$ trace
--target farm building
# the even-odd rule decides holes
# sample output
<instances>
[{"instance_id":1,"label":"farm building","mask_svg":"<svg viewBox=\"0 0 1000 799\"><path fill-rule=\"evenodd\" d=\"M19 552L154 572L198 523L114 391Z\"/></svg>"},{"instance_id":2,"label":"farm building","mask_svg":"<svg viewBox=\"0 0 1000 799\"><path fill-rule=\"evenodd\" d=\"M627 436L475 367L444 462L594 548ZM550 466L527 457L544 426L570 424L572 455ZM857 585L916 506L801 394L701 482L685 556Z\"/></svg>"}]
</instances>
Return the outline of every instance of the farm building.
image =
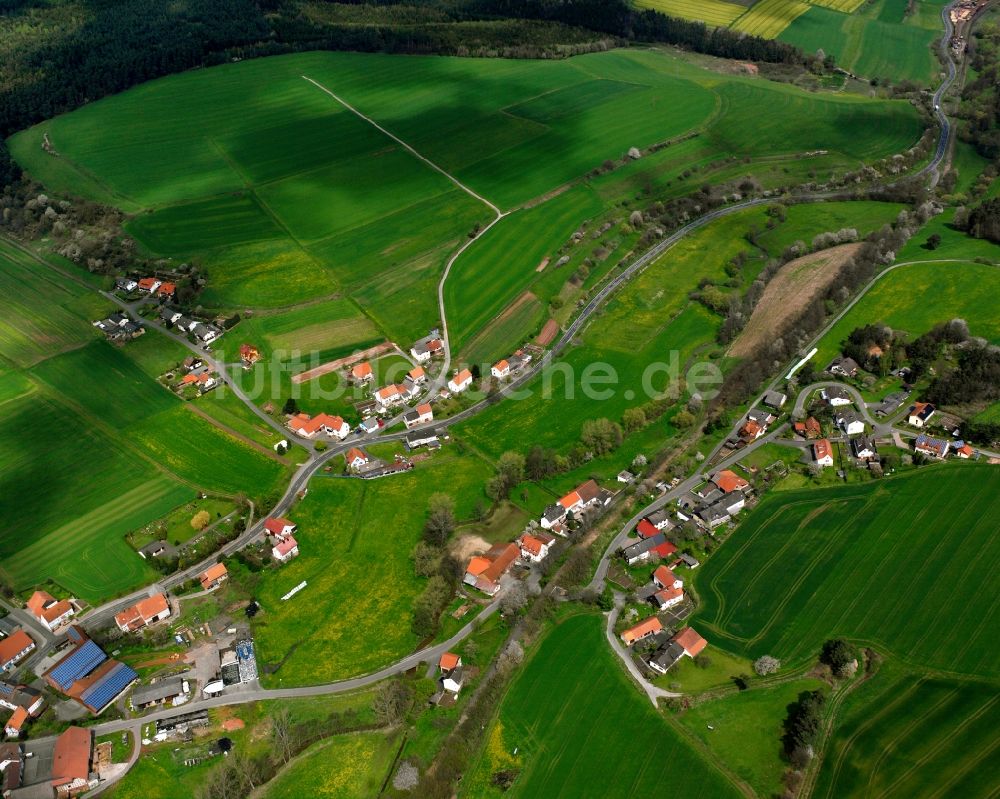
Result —
<instances>
[{"instance_id":1,"label":"farm building","mask_svg":"<svg viewBox=\"0 0 1000 799\"><path fill-rule=\"evenodd\" d=\"M433 411L430 403L424 403L403 414L403 420L406 427L410 428L433 421Z\"/></svg>"},{"instance_id":2,"label":"farm building","mask_svg":"<svg viewBox=\"0 0 1000 799\"><path fill-rule=\"evenodd\" d=\"M149 625L168 618L171 614L170 605L164 593L158 593L150 597L144 598L134 605L115 615L115 623L121 631L126 633L140 630Z\"/></svg>"},{"instance_id":3,"label":"farm building","mask_svg":"<svg viewBox=\"0 0 1000 799\"><path fill-rule=\"evenodd\" d=\"M929 403L921 402L917 402L910 407L907 418L907 423L912 426L919 428L924 427L929 421L936 411L935 406Z\"/></svg>"},{"instance_id":4,"label":"farm building","mask_svg":"<svg viewBox=\"0 0 1000 799\"><path fill-rule=\"evenodd\" d=\"M6 797L13 795L13 791L19 788L22 783L25 760L23 747L17 743L0 744L0 764L4 764L0 768L0 796Z\"/></svg>"},{"instance_id":5,"label":"farm building","mask_svg":"<svg viewBox=\"0 0 1000 799\"><path fill-rule=\"evenodd\" d=\"M54 631L71 619L76 612L69 600L57 600L45 591L35 591L28 600L26 606L28 611L49 631Z\"/></svg>"},{"instance_id":6,"label":"farm building","mask_svg":"<svg viewBox=\"0 0 1000 799\"><path fill-rule=\"evenodd\" d=\"M69 629L68 637L70 646L67 653L45 672L44 677L51 687L77 701L95 715L98 715L139 678L135 671L123 663L109 658L94 641L90 640L82 628L74 626Z\"/></svg>"},{"instance_id":7,"label":"farm building","mask_svg":"<svg viewBox=\"0 0 1000 799\"><path fill-rule=\"evenodd\" d=\"M0 672L9 670L35 649L35 643L23 629L18 628L0 641Z\"/></svg>"},{"instance_id":8,"label":"farm building","mask_svg":"<svg viewBox=\"0 0 1000 799\"><path fill-rule=\"evenodd\" d=\"M210 590L216 588L228 579L228 571L226 567L223 563L216 563L211 566L204 572L200 575L199 579L203 590Z\"/></svg>"},{"instance_id":9,"label":"farm building","mask_svg":"<svg viewBox=\"0 0 1000 799\"><path fill-rule=\"evenodd\" d=\"M304 413L298 413L289 420L288 427L294 432L303 437L311 439L318 434L322 434L342 440L350 433L350 426L339 416L332 416L324 413L318 414L313 418Z\"/></svg>"},{"instance_id":10,"label":"farm building","mask_svg":"<svg viewBox=\"0 0 1000 799\"><path fill-rule=\"evenodd\" d=\"M832 466L834 462L832 454L832 448L828 439L820 439L815 442L812 447L813 451L813 458L815 463L819 466L823 467L828 466Z\"/></svg>"},{"instance_id":11,"label":"farm building","mask_svg":"<svg viewBox=\"0 0 1000 799\"><path fill-rule=\"evenodd\" d=\"M186 698L189 693L189 681L183 675L170 678L162 679L150 685L138 687L133 691L130 701L134 709L142 709L161 704L179 704L176 700L180 698Z\"/></svg>"},{"instance_id":12,"label":"farm building","mask_svg":"<svg viewBox=\"0 0 1000 799\"><path fill-rule=\"evenodd\" d=\"M464 579L465 584L472 586L490 596L494 596L499 590L502 577L516 561L520 554L520 549L516 543L500 544L495 545L482 555L472 557L468 565Z\"/></svg>"},{"instance_id":13,"label":"farm building","mask_svg":"<svg viewBox=\"0 0 1000 799\"><path fill-rule=\"evenodd\" d=\"M96 780L91 781L91 770L93 747L91 731L80 727L70 727L57 738L53 752L51 784L57 798L76 797L88 790L96 784Z\"/></svg>"},{"instance_id":14,"label":"farm building","mask_svg":"<svg viewBox=\"0 0 1000 799\"><path fill-rule=\"evenodd\" d=\"M473 377L470 369L462 369L455 374L448 382L448 389L453 393L459 393L467 389L473 383Z\"/></svg>"},{"instance_id":15,"label":"farm building","mask_svg":"<svg viewBox=\"0 0 1000 799\"><path fill-rule=\"evenodd\" d=\"M657 633L663 629L661 622L656 616L653 616L623 631L620 636L626 646L631 646L637 642Z\"/></svg>"}]
</instances>

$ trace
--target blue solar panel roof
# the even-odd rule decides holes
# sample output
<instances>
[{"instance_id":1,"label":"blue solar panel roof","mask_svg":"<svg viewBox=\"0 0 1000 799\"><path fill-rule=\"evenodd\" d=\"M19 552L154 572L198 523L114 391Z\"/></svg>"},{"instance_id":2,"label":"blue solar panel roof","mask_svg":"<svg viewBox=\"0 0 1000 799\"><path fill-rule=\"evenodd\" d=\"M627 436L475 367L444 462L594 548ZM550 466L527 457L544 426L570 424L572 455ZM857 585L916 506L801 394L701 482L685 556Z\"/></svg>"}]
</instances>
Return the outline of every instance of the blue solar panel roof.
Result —
<instances>
[{"instance_id":1,"label":"blue solar panel roof","mask_svg":"<svg viewBox=\"0 0 1000 799\"><path fill-rule=\"evenodd\" d=\"M64 692L77 680L89 674L99 665L108 658L97 644L92 641L88 641L59 663L48 675Z\"/></svg>"},{"instance_id":2,"label":"blue solar panel roof","mask_svg":"<svg viewBox=\"0 0 1000 799\"><path fill-rule=\"evenodd\" d=\"M128 685L138 677L137 673L127 665L119 663L102 678L83 693L81 699L86 705L98 711L110 702Z\"/></svg>"}]
</instances>

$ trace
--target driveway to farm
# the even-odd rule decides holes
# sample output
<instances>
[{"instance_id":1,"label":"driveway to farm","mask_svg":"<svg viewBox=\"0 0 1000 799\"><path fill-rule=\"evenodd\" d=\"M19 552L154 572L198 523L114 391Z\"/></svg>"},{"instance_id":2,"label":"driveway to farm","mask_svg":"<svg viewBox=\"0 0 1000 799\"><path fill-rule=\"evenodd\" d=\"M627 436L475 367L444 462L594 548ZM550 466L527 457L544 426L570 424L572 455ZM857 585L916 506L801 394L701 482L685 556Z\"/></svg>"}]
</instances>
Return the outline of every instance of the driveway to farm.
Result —
<instances>
[{"instance_id":1,"label":"driveway to farm","mask_svg":"<svg viewBox=\"0 0 1000 799\"><path fill-rule=\"evenodd\" d=\"M682 697L681 693L673 692L660 688L646 679L640 671L629 653L624 647L615 633L614 628L621 610L625 603L625 595L615 591L614 598L614 609L607 614L606 637L611 648L623 662L629 672L646 694L655 707L658 707L658 699L663 698Z\"/></svg>"}]
</instances>

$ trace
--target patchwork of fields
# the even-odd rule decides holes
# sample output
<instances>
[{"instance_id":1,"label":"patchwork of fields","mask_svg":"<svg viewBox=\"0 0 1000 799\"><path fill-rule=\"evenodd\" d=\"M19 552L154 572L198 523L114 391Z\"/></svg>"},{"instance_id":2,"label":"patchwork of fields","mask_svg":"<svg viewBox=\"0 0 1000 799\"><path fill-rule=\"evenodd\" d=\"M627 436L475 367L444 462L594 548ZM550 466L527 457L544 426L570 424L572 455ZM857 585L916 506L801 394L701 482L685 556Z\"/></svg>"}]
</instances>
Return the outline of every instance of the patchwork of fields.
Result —
<instances>
[{"instance_id":1,"label":"patchwork of fields","mask_svg":"<svg viewBox=\"0 0 1000 799\"><path fill-rule=\"evenodd\" d=\"M903 661L955 673L994 677L1000 675L992 636L1000 603L991 588L1000 559L1000 542L995 535L995 520L1000 508L1000 473L988 465L937 466L875 483L768 494L742 525L738 535L714 555L696 577L703 603L697 622L716 645L753 657L769 653L789 664L806 662L828 637L842 636L883 649Z\"/></svg>"},{"instance_id":2,"label":"patchwork of fields","mask_svg":"<svg viewBox=\"0 0 1000 799\"><path fill-rule=\"evenodd\" d=\"M474 769L461 782L460 796L471 799L505 796L550 798L655 796L669 783L672 794L716 799L741 794L714 765L672 729L633 686L604 638L604 618L599 615L576 615L562 620L549 632L515 678L502 701L496 721L487 736L489 742ZM489 784L493 772L511 767L521 772L506 794Z\"/></svg>"}]
</instances>

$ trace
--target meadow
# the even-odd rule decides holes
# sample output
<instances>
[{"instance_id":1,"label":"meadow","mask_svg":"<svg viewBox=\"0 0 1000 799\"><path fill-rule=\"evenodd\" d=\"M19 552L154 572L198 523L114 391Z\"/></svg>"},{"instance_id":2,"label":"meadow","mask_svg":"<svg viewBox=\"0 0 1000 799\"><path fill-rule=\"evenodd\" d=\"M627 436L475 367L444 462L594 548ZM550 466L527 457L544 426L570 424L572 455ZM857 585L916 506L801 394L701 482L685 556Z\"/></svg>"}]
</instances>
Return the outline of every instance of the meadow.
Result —
<instances>
[{"instance_id":1,"label":"meadow","mask_svg":"<svg viewBox=\"0 0 1000 799\"><path fill-rule=\"evenodd\" d=\"M740 795L736 787L654 710L628 677L605 641L603 616L585 614L566 617L549 631L513 680L501 704L479 760L462 781L459 795L468 799L486 799L505 795L515 797L619 797L659 795L668 784L672 793L694 797L723 797ZM491 774L503 768L516 768L520 772L512 787L504 794L490 784Z\"/></svg>"},{"instance_id":2,"label":"meadow","mask_svg":"<svg viewBox=\"0 0 1000 799\"><path fill-rule=\"evenodd\" d=\"M266 611L254 621L260 663L281 667L265 679L274 687L321 683L372 672L409 653L419 642L410 629L411 609L426 580L415 575L409 555L422 533L429 495L441 491L454 497L458 519L469 519L478 500L485 499L483 488L492 471L491 465L475 456L458 454L450 447L406 473L369 481L331 476L317 476L310 482L308 495L286 514L299 525L300 555L290 563L264 575L257 597ZM280 597L304 580L309 585L289 601L281 601ZM342 457L332 463L336 475L343 467Z\"/></svg>"},{"instance_id":3,"label":"meadow","mask_svg":"<svg viewBox=\"0 0 1000 799\"><path fill-rule=\"evenodd\" d=\"M753 658L769 652L788 665L809 662L827 638L842 636L890 653L902 661L961 674L995 677L1000 674L991 643L999 603L989 589L1000 555L1000 544L993 533L1000 495L1000 474L987 465L951 464L924 468L916 472L876 482L768 494L742 524L738 535L721 547L695 577L703 603L695 624L716 645Z\"/></svg>"},{"instance_id":4,"label":"meadow","mask_svg":"<svg viewBox=\"0 0 1000 799\"><path fill-rule=\"evenodd\" d=\"M1000 702L995 684L959 681L939 676L908 672L888 662L881 665L876 675L849 695L837 716L812 795L818 799L858 795L891 797L992 796L1000 786L996 771L987 764L995 759L999 744L994 730L1000 721Z\"/></svg>"},{"instance_id":5,"label":"meadow","mask_svg":"<svg viewBox=\"0 0 1000 799\"><path fill-rule=\"evenodd\" d=\"M376 732L335 736L312 746L284 767L275 778L268 783L262 795L263 799L297 799L308 796L317 799L364 799L377 795L392 763L395 750L395 737Z\"/></svg>"},{"instance_id":6,"label":"meadow","mask_svg":"<svg viewBox=\"0 0 1000 799\"><path fill-rule=\"evenodd\" d=\"M761 797L779 796L783 789L782 777L787 767L782 755L783 724L787 716L787 707L798 699L802 692L826 688L825 684L815 678L800 678L770 686L757 687L701 702L678 716L678 721L724 762Z\"/></svg>"},{"instance_id":7,"label":"meadow","mask_svg":"<svg viewBox=\"0 0 1000 799\"><path fill-rule=\"evenodd\" d=\"M937 324L956 318L965 319L969 324L972 335L984 337L994 343L1000 343L1000 320L989 304L981 302L984 296L1000 296L1000 268L972 262L928 262L902 266L882 276L858 302L820 341L813 363L822 369L840 352L840 345L853 330L866 324L882 322L897 331L905 331L911 339L925 333Z\"/></svg>"}]
</instances>

